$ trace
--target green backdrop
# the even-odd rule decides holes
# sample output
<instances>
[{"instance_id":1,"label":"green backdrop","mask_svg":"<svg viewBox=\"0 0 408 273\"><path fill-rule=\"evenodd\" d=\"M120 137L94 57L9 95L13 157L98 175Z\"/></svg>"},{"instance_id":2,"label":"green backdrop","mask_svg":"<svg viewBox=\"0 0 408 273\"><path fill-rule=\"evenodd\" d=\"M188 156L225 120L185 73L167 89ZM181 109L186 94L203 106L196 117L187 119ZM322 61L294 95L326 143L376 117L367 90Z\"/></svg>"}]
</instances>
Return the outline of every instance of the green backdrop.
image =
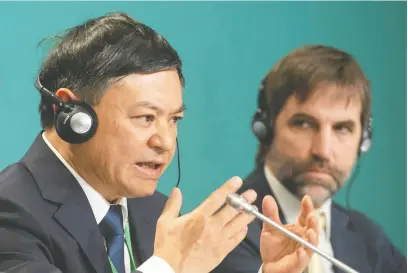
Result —
<instances>
[{"instance_id":1,"label":"green backdrop","mask_svg":"<svg viewBox=\"0 0 408 273\"><path fill-rule=\"evenodd\" d=\"M184 63L187 83L184 96L188 109L180 128L182 181L180 186L184 195L183 213L193 208L227 179L235 174L244 177L253 169L256 149L256 141L250 130L250 120L256 105L257 88L261 78L278 59L297 47L312 43L322 43L342 48L356 56L372 82L373 94L374 136L372 149L362 160L360 173L354 184L352 192L352 207L361 210L380 224L395 244L406 254L406 74L406 34L406 2L173 2L81 2L24 2L1 2L0 7L0 103L0 121L2 125L0 137L0 169L20 158L28 148L40 129L38 110L39 95L32 85L40 61L46 50L35 47L42 38L56 33L90 18L112 11L124 11L152 27L165 36L179 52ZM177 181L177 169L175 160L160 182L159 190L167 194ZM336 200L345 204L345 190L336 195Z\"/></svg>"}]
</instances>

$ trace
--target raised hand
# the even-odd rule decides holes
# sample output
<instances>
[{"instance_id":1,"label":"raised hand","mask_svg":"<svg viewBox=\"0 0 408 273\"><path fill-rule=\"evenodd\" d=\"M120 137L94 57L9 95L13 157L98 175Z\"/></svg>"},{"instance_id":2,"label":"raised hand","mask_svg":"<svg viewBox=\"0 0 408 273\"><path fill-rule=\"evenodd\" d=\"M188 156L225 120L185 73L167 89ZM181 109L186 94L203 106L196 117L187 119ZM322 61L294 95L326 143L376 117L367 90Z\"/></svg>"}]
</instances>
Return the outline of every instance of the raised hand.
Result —
<instances>
[{"instance_id":1,"label":"raised hand","mask_svg":"<svg viewBox=\"0 0 408 273\"><path fill-rule=\"evenodd\" d=\"M312 256L313 251L303 246L287 236L276 228L264 223L261 235L261 243L260 250L263 263L263 273L300 273L305 270ZM299 236L305 239L310 243L316 246L318 243L319 228L316 217L313 213L314 207L309 197L305 196L302 200L301 205L301 212L295 224L284 225L284 227ZM275 222L282 225L279 217L277 204L271 196L267 196L263 199L262 208L263 214L271 219Z\"/></svg>"},{"instance_id":2,"label":"raised hand","mask_svg":"<svg viewBox=\"0 0 408 273\"><path fill-rule=\"evenodd\" d=\"M230 252L244 239L247 233L247 226L255 217L245 213L241 213L229 206L224 206L226 198L228 193L235 192L242 186L242 180L238 177L234 177L214 192L202 203L193 211L180 217L179 214L182 202L182 196L180 190L176 188L172 192L162 214L157 223L156 234L154 248L154 255L161 257L173 268L176 273L208 273L220 263L225 257ZM256 194L254 190L249 190L241 195L251 203L256 199Z\"/></svg>"}]
</instances>

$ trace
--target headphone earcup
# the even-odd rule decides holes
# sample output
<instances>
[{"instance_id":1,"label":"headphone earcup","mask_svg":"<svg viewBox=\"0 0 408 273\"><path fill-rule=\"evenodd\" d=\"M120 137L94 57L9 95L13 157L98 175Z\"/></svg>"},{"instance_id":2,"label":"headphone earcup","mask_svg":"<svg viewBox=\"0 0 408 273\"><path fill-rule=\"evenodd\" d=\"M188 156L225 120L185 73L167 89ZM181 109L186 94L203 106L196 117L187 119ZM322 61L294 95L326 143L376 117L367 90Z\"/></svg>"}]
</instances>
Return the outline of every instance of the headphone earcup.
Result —
<instances>
[{"instance_id":1,"label":"headphone earcup","mask_svg":"<svg viewBox=\"0 0 408 273\"><path fill-rule=\"evenodd\" d=\"M268 144L272 141L272 133L271 131L272 129L270 124L268 128L268 125L266 120L267 118L265 114L264 114L262 110L258 109L253 118L252 122L252 126L251 126L253 134L256 136L261 143Z\"/></svg>"},{"instance_id":2,"label":"headphone earcup","mask_svg":"<svg viewBox=\"0 0 408 273\"><path fill-rule=\"evenodd\" d=\"M360 145L360 153L364 153L368 151L370 148L372 143L371 138L371 134L369 130L367 129L366 128L363 132L362 139Z\"/></svg>"},{"instance_id":3,"label":"headphone earcup","mask_svg":"<svg viewBox=\"0 0 408 273\"><path fill-rule=\"evenodd\" d=\"M262 118L262 111L261 109L257 109L257 110L253 117L252 122L252 126L251 126L253 134L258 138L258 140L262 142L265 138L267 133L267 127Z\"/></svg>"},{"instance_id":4,"label":"headphone earcup","mask_svg":"<svg viewBox=\"0 0 408 273\"><path fill-rule=\"evenodd\" d=\"M72 144L79 144L88 141L96 132L98 124L97 116L95 112L92 107L87 104L83 102L74 101L70 101L67 105L69 105L74 109L70 110L61 110L55 113L54 125L59 136L65 141Z\"/></svg>"},{"instance_id":5,"label":"headphone earcup","mask_svg":"<svg viewBox=\"0 0 408 273\"><path fill-rule=\"evenodd\" d=\"M360 145L359 154L367 152L370 148L372 144L372 117L371 115L367 123L367 124L363 130L362 138L361 141Z\"/></svg>"},{"instance_id":6,"label":"headphone earcup","mask_svg":"<svg viewBox=\"0 0 408 273\"><path fill-rule=\"evenodd\" d=\"M260 141L265 139L267 132L267 128L265 124L261 121L254 121L252 125L252 130L254 134Z\"/></svg>"},{"instance_id":7,"label":"headphone earcup","mask_svg":"<svg viewBox=\"0 0 408 273\"><path fill-rule=\"evenodd\" d=\"M370 148L371 144L371 140L368 138L366 138L362 140L360 147L360 152L363 153L368 152L368 151Z\"/></svg>"}]
</instances>

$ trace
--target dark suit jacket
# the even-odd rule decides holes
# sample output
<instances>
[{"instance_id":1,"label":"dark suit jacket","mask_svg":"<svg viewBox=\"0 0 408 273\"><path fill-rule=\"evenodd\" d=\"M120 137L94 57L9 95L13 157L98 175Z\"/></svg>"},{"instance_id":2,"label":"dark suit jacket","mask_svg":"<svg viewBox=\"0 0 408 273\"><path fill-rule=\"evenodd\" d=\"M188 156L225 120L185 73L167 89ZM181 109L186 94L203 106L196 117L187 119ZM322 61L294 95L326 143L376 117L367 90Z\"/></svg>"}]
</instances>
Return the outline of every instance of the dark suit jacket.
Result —
<instances>
[{"instance_id":1,"label":"dark suit jacket","mask_svg":"<svg viewBox=\"0 0 408 273\"><path fill-rule=\"evenodd\" d=\"M389 241L387 237L378 225L359 212L346 209L336 204L332 204L331 242L335 257L361 273L405 273L407 269L406 263L406 259ZM257 219L249 225L247 237L234 251L230 253L214 271L214 273L257 273L262 263L260 256L260 235L262 227L262 222ZM262 213L262 201L265 195L273 195L268 184L264 173L263 168L258 168L245 179L244 185L240 191L240 193L248 189L253 189L257 192L258 196L255 204ZM282 223L286 222L279 207L279 212ZM341 269L333 267L335 273L342 273Z\"/></svg>"},{"instance_id":2,"label":"dark suit jacket","mask_svg":"<svg viewBox=\"0 0 408 273\"><path fill-rule=\"evenodd\" d=\"M0 173L0 272L43 273L59 272L70 273L106 273L111 272L102 237L87 198L81 187L68 170L49 148L39 135L27 153L21 161L8 167ZM128 199L130 229L132 236L132 244L136 260L140 265L152 255L157 220L161 213L167 198L156 191L151 197Z\"/></svg>"}]
</instances>

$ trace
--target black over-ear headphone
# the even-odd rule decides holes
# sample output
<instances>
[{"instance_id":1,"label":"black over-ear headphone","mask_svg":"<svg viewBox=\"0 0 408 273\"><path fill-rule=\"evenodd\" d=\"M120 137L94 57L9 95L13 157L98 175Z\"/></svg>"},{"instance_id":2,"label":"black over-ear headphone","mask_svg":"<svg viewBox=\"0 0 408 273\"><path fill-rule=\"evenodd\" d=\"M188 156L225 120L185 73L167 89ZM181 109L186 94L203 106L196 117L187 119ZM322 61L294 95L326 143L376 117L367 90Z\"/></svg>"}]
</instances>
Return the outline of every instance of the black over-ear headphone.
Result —
<instances>
[{"instance_id":1,"label":"black over-ear headphone","mask_svg":"<svg viewBox=\"0 0 408 273\"><path fill-rule=\"evenodd\" d=\"M64 102L57 96L42 85L38 76L34 85L37 90L44 96L52 101L58 106L55 114L54 112L54 125L59 136L65 141L72 144L79 144L88 141L96 132L98 125L98 121L96 113L90 105L84 102L72 101L68 102ZM178 181L176 187L178 187L181 179L181 175L180 156L178 138L176 139L178 174Z\"/></svg>"},{"instance_id":2,"label":"black over-ear headphone","mask_svg":"<svg viewBox=\"0 0 408 273\"><path fill-rule=\"evenodd\" d=\"M72 144L79 144L88 141L96 132L98 125L97 115L91 106L84 102L74 101L64 102L57 96L42 85L38 76L35 82L36 89L44 96L58 106L54 115L54 125L59 136L65 141Z\"/></svg>"},{"instance_id":3,"label":"black over-ear headphone","mask_svg":"<svg viewBox=\"0 0 408 273\"><path fill-rule=\"evenodd\" d=\"M273 128L275 117L269 116L269 109L267 99L265 94L265 90L266 82L267 77L263 79L259 88L257 109L253 117L252 122L252 130L254 134L258 139L262 143L268 145L272 143L273 139ZM372 119L371 115L367 122L364 126L362 136L360 143L359 154L367 152L369 150L372 143Z\"/></svg>"}]
</instances>

